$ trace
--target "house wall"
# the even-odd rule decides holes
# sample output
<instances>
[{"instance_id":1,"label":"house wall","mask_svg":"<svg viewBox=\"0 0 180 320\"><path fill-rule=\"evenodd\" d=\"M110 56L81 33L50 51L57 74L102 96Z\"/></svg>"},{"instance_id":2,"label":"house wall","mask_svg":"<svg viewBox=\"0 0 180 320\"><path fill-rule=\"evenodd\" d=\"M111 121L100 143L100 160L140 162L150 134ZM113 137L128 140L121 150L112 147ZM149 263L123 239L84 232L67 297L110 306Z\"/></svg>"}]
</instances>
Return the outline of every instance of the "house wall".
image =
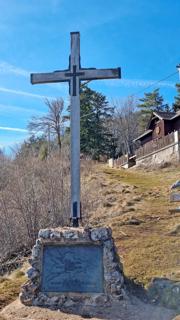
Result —
<instances>
[{"instance_id":1,"label":"house wall","mask_svg":"<svg viewBox=\"0 0 180 320\"><path fill-rule=\"evenodd\" d=\"M174 118L173 125L173 129L176 130L180 130L180 117L179 117L175 119Z\"/></svg>"},{"instance_id":2,"label":"house wall","mask_svg":"<svg viewBox=\"0 0 180 320\"><path fill-rule=\"evenodd\" d=\"M128 168L135 165L138 166L151 167L169 162L180 162L180 130L176 131L175 131L159 140L157 142L160 149L155 149L154 151L154 146L151 150L150 148L148 153L144 152L136 153L136 156L134 156L128 159L126 156L124 156L120 158L115 160L111 159L109 159L109 165L111 168L115 167L119 167ZM146 147L141 148L144 150L144 148Z\"/></svg>"},{"instance_id":3,"label":"house wall","mask_svg":"<svg viewBox=\"0 0 180 320\"><path fill-rule=\"evenodd\" d=\"M180 117L171 121L165 120L158 120L156 117L154 120L153 119L149 129L153 129L152 134L150 134L140 139L141 143L141 147L142 146L148 142L155 139L158 139L174 131L180 130ZM159 130L158 128L159 126Z\"/></svg>"},{"instance_id":4,"label":"house wall","mask_svg":"<svg viewBox=\"0 0 180 320\"><path fill-rule=\"evenodd\" d=\"M153 141L155 139L157 139L163 137L165 134L164 120L159 120L157 121L158 120L154 121L152 136ZM158 130L159 127L159 132Z\"/></svg>"},{"instance_id":5,"label":"house wall","mask_svg":"<svg viewBox=\"0 0 180 320\"><path fill-rule=\"evenodd\" d=\"M139 141L140 141L141 145L142 146L148 142L152 140L152 134L150 134L146 136L141 138Z\"/></svg>"},{"instance_id":6,"label":"house wall","mask_svg":"<svg viewBox=\"0 0 180 320\"><path fill-rule=\"evenodd\" d=\"M141 138L140 140L141 142L141 146L142 146L148 142L154 140L154 139L158 139L164 136L165 134L165 129L164 120L157 120L157 118L153 120L151 124L150 129L154 130L152 132L152 133L146 136Z\"/></svg>"},{"instance_id":7,"label":"house wall","mask_svg":"<svg viewBox=\"0 0 180 320\"><path fill-rule=\"evenodd\" d=\"M166 135L174 131L175 130L174 127L173 122L171 121L166 120L164 121L165 125L165 135Z\"/></svg>"},{"instance_id":8,"label":"house wall","mask_svg":"<svg viewBox=\"0 0 180 320\"><path fill-rule=\"evenodd\" d=\"M174 143L172 144L162 148L140 158L136 159L136 166L140 166L142 165L147 166L152 166L165 163L166 162L179 162L180 160L180 132L176 132L178 131L174 132Z\"/></svg>"}]
</instances>

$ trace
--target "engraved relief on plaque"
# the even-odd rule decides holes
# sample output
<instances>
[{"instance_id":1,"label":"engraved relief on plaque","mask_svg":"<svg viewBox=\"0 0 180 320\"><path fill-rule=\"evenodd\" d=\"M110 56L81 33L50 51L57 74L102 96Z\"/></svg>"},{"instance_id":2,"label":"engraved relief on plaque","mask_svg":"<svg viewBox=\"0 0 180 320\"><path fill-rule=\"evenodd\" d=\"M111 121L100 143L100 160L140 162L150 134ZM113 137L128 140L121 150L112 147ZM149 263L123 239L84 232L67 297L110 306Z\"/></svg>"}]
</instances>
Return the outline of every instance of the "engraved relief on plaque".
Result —
<instances>
[{"instance_id":1,"label":"engraved relief on plaque","mask_svg":"<svg viewBox=\"0 0 180 320\"><path fill-rule=\"evenodd\" d=\"M41 283L41 292L76 292L103 293L103 254L101 246L93 245L53 245L44 246L43 253L42 276Z\"/></svg>"}]
</instances>

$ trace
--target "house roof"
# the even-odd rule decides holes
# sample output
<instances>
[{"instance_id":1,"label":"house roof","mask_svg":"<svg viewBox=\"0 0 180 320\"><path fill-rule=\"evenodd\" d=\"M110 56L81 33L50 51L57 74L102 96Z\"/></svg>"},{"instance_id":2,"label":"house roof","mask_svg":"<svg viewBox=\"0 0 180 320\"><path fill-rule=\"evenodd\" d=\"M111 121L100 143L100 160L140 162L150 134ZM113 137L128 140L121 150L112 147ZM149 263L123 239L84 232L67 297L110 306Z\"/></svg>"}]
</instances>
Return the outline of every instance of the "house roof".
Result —
<instances>
[{"instance_id":1,"label":"house roof","mask_svg":"<svg viewBox=\"0 0 180 320\"><path fill-rule=\"evenodd\" d=\"M153 130L150 129L146 131L135 139L133 140L134 142L147 135L151 133Z\"/></svg>"},{"instance_id":2,"label":"house roof","mask_svg":"<svg viewBox=\"0 0 180 320\"><path fill-rule=\"evenodd\" d=\"M172 117L172 120L180 116L180 111L179 111L174 115L176 116Z\"/></svg>"},{"instance_id":3,"label":"house roof","mask_svg":"<svg viewBox=\"0 0 180 320\"><path fill-rule=\"evenodd\" d=\"M158 112L153 112L147 127L147 130L142 134L132 141L134 141L134 142L141 139L143 137L150 134L152 131L153 130L149 129L150 127L151 121L157 117L162 120L168 120L170 121L178 117L180 117L180 111L176 112L164 112L156 111Z\"/></svg>"},{"instance_id":4,"label":"house roof","mask_svg":"<svg viewBox=\"0 0 180 320\"><path fill-rule=\"evenodd\" d=\"M164 112L156 111L158 112L153 112L153 116L154 115L163 120L170 120L174 118L175 117L180 116L180 112L179 114L175 112Z\"/></svg>"},{"instance_id":5,"label":"house roof","mask_svg":"<svg viewBox=\"0 0 180 320\"><path fill-rule=\"evenodd\" d=\"M147 130L150 129L151 121L156 118L158 118L162 120L168 120L170 121L180 116L180 112L164 112L156 111L154 112L153 112L149 121L147 125L147 129L146 127Z\"/></svg>"}]
</instances>

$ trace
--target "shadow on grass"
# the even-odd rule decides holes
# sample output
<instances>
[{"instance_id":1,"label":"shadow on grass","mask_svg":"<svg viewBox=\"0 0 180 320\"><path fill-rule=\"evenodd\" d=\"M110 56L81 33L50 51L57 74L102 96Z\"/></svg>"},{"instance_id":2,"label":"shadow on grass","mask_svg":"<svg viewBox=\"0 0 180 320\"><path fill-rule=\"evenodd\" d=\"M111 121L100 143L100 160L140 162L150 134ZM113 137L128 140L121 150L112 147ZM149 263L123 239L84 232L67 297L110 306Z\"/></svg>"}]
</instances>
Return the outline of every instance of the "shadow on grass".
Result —
<instances>
[{"instance_id":1,"label":"shadow on grass","mask_svg":"<svg viewBox=\"0 0 180 320\"><path fill-rule=\"evenodd\" d=\"M146 289L144 288L142 284L135 283L132 279L130 279L125 276L124 275L125 286L129 294L138 298L144 302L146 303L149 302L148 294Z\"/></svg>"},{"instance_id":2,"label":"shadow on grass","mask_svg":"<svg viewBox=\"0 0 180 320\"><path fill-rule=\"evenodd\" d=\"M129 279L125 276L125 286L127 290L131 296L135 296L145 303L148 303L153 305L162 306L177 311L179 314L180 310L180 282L176 281L173 281L167 278L159 278L157 277L153 279L149 287L146 289L140 284L135 283L134 281Z\"/></svg>"}]
</instances>

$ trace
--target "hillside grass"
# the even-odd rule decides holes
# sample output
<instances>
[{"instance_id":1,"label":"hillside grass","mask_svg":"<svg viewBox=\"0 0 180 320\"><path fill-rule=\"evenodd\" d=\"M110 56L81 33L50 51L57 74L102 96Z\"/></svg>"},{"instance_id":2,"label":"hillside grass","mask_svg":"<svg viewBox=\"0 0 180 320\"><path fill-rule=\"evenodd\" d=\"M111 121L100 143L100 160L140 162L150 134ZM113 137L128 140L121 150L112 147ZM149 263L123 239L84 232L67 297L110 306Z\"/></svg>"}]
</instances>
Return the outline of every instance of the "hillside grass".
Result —
<instances>
[{"instance_id":1,"label":"hillside grass","mask_svg":"<svg viewBox=\"0 0 180 320\"><path fill-rule=\"evenodd\" d=\"M20 292L20 288L21 286L26 280L25 273L20 270L16 270L9 276L4 276L0 277L0 309L7 305L13 301L17 298ZM1 316L0 319L1 320Z\"/></svg>"},{"instance_id":2,"label":"hillside grass","mask_svg":"<svg viewBox=\"0 0 180 320\"><path fill-rule=\"evenodd\" d=\"M99 215L97 210L95 215L93 215L92 220L96 221L96 225L103 223L104 225L109 224L112 228L113 234L120 258L123 263L125 275L134 281L146 287L154 277L166 277L173 280L180 280L180 214L170 214L168 210L179 203L173 204L169 202L170 190L170 185L180 178L180 166L152 171L138 170L110 169L106 167L99 167L97 171L97 177L99 172L104 180L103 192L99 192L103 205L99 206ZM114 201L111 201L114 194ZM123 189L119 188L123 185Z\"/></svg>"}]
</instances>

